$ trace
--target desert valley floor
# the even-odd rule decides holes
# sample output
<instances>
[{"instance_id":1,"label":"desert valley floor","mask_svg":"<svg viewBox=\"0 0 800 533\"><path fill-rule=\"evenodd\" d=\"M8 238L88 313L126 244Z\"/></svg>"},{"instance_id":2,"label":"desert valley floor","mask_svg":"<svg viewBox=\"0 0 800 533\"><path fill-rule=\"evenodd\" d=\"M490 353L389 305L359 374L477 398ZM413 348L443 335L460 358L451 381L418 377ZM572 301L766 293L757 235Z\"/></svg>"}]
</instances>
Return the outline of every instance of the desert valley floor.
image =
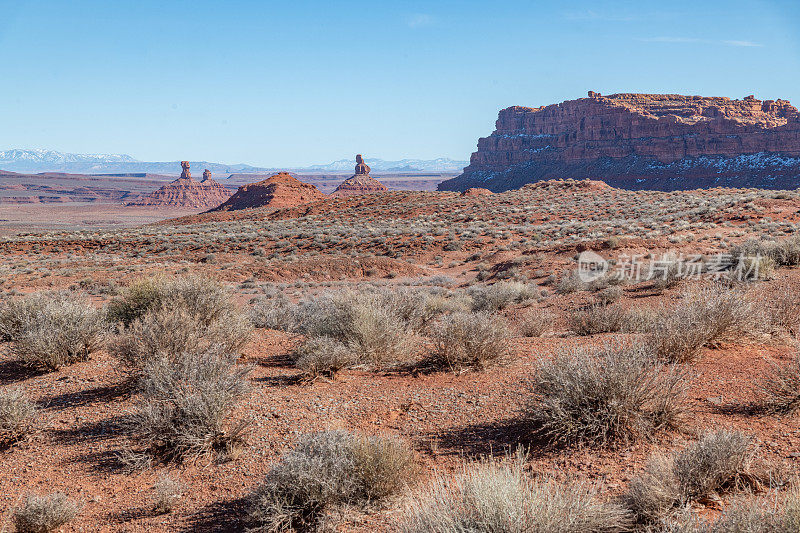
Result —
<instances>
[{"instance_id":1,"label":"desert valley floor","mask_svg":"<svg viewBox=\"0 0 800 533\"><path fill-rule=\"evenodd\" d=\"M126 287L151 276L212 278L227 287L237 310L251 317L255 327L236 364L248 368L250 389L231 416L250 421L243 443L228 455L203 454L181 461L156 461L147 468L133 469L123 459L126 450L145 447L124 429L142 400L111 349L123 330L109 327L106 344L84 360L52 371L20 363L12 342L0 342L0 387L23 390L40 411L30 433L0 452L0 532L11 526L11 511L27 493L63 492L83 507L63 531L242 531L247 497L282 456L306 434L333 429L398 439L412 449L413 472L392 495L364 506L325 508L325 526L338 531L401 531L411 504L434 477L454 475L468 463L489 456L499 460L523 446L527 475L592 486L601 501L620 502L652 456L684 449L709 430L737 430L747 435L752 459L736 483L725 482L687 503L696 517L714 519L742 502L774 502L789 494L800 463L800 428L796 416L764 407L769 403L762 380L795 360L800 307L799 192L746 189L718 189L670 192L619 190L597 181L546 181L503 193L399 191L329 199L295 207L205 213L165 210L157 223L152 211L115 225L81 226L79 209L66 215L77 227L0 231L0 301L11 302L37 292L65 291L88 298L97 310L126 295ZM699 295L727 302L731 326L683 359L659 366L665 372L681 372L681 416L669 424L641 430L635 437L560 441L541 431L531 406L541 366L560 353L593 354L605 346L646 345L660 324L682 314L677 309L696 304ZM297 366L295 352L306 340L304 332L285 324L298 303L354 291L360 294L404 293L432 314L403 330L410 340L398 357L349 364L337 372L311 373ZM619 264L636 255L646 264L660 258L714 257L745 249L767 256L757 280L735 281L729 271L683 280L674 275L621 282L604 277L587 284L574 276L580 252L592 251ZM441 319L460 312L498 321L507 350L495 360L441 365L435 330ZM153 511L154 486L167 474L185 487L169 513Z\"/></svg>"}]
</instances>

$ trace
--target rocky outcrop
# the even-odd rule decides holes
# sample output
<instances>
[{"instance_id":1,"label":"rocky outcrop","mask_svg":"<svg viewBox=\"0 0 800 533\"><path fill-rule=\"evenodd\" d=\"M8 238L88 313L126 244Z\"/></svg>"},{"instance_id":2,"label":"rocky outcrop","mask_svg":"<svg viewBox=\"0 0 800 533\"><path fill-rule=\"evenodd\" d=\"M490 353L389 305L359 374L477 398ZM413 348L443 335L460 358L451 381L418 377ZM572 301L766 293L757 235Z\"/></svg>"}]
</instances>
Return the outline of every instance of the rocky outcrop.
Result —
<instances>
[{"instance_id":1,"label":"rocky outcrop","mask_svg":"<svg viewBox=\"0 0 800 533\"><path fill-rule=\"evenodd\" d=\"M464 190L471 187L483 187L498 192L541 180L557 178L586 178L602 180L616 188L674 190L721 186L795 189L800 185L800 113L786 100L758 100L751 96L738 100L720 97L707 97L664 94L619 94L605 96L589 91L589 97L537 108L511 107L500 111L495 130L490 136L479 140L478 146L463 174L440 184L439 190Z\"/></svg>"},{"instance_id":2,"label":"rocky outcrop","mask_svg":"<svg viewBox=\"0 0 800 533\"><path fill-rule=\"evenodd\" d=\"M469 188L461 192L461 196L474 197L485 196L493 194L489 189L483 188Z\"/></svg>"},{"instance_id":3,"label":"rocky outcrop","mask_svg":"<svg viewBox=\"0 0 800 533\"><path fill-rule=\"evenodd\" d=\"M188 208L207 209L219 206L231 197L231 191L211 178L211 174L207 169L204 173L204 179L200 182L193 179L189 170L189 163L183 160L181 177L162 187L156 191L127 203L128 206L164 206Z\"/></svg>"},{"instance_id":4,"label":"rocky outcrop","mask_svg":"<svg viewBox=\"0 0 800 533\"><path fill-rule=\"evenodd\" d=\"M370 175L371 169L364 161L361 154L357 154L356 157L355 175Z\"/></svg>"},{"instance_id":5,"label":"rocky outcrop","mask_svg":"<svg viewBox=\"0 0 800 533\"><path fill-rule=\"evenodd\" d=\"M340 197L383 192L388 191L387 187L370 176L370 167L364 163L362 156L359 153L356 158L355 174L340 184L330 196Z\"/></svg>"},{"instance_id":6,"label":"rocky outcrop","mask_svg":"<svg viewBox=\"0 0 800 533\"><path fill-rule=\"evenodd\" d=\"M282 172L272 176L266 180L241 186L234 195L230 197L227 201L212 211L230 211L260 207L272 207L277 208L292 207L324 199L326 195L321 192L313 185L299 181L289 173Z\"/></svg>"}]
</instances>

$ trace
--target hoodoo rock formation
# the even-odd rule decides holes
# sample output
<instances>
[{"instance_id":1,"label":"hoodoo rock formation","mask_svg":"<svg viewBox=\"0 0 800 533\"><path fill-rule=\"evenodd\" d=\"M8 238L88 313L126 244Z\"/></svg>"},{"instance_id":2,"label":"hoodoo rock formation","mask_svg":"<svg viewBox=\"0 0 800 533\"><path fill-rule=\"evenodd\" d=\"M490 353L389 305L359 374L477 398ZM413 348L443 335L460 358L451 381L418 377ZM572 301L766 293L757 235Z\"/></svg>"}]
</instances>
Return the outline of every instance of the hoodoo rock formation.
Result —
<instances>
[{"instance_id":1,"label":"hoodoo rock formation","mask_svg":"<svg viewBox=\"0 0 800 533\"><path fill-rule=\"evenodd\" d=\"M181 177L162 187L156 191L127 203L128 206L164 206L205 209L217 207L231 197L231 191L211 178L211 172L206 169L203 174L203 179L200 183L192 178L188 161L181 161L182 171Z\"/></svg>"},{"instance_id":2,"label":"hoodoo rock formation","mask_svg":"<svg viewBox=\"0 0 800 533\"><path fill-rule=\"evenodd\" d=\"M495 130L489 137L481 138L468 166L460 176L440 183L439 190L465 190L471 187L482 187L497 192L520 187L527 183L556 178L599 179L615 187L634 189L676 190L722 186L792 189L800 187L800 112L786 100L757 100L752 95L738 101L722 97L707 97L666 94L618 94L606 96L590 91L589 97L537 108L511 107L500 111Z\"/></svg>"},{"instance_id":3,"label":"hoodoo rock formation","mask_svg":"<svg viewBox=\"0 0 800 533\"><path fill-rule=\"evenodd\" d=\"M355 174L340 184L331 196L336 197L340 197L381 192L387 192L388 188L370 176L370 167L364 161L361 154L357 154L356 159Z\"/></svg>"},{"instance_id":4,"label":"hoodoo rock formation","mask_svg":"<svg viewBox=\"0 0 800 533\"><path fill-rule=\"evenodd\" d=\"M282 172L272 176L266 180L241 186L228 200L212 211L230 211L267 206L277 208L292 207L324 199L328 197L313 185L299 181L288 173Z\"/></svg>"}]
</instances>

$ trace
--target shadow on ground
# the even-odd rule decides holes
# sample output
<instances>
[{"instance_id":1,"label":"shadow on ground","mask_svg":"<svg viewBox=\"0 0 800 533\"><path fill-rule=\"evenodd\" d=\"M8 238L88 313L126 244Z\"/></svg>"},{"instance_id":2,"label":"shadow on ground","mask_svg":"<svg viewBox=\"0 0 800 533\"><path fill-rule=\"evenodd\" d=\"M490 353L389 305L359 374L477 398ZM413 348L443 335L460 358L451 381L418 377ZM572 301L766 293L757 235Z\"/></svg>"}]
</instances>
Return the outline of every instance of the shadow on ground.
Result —
<instances>
[{"instance_id":1,"label":"shadow on ground","mask_svg":"<svg viewBox=\"0 0 800 533\"><path fill-rule=\"evenodd\" d=\"M43 370L23 364L22 362L15 360L5 360L0 362L0 385L6 385L27 380L27 379L45 374Z\"/></svg>"},{"instance_id":2,"label":"shadow on ground","mask_svg":"<svg viewBox=\"0 0 800 533\"><path fill-rule=\"evenodd\" d=\"M130 388L119 384L112 385L104 385L85 390L71 392L60 394L43 399L38 402L41 408L72 407L83 406L102 401L105 402L124 397L130 394Z\"/></svg>"},{"instance_id":3,"label":"shadow on ground","mask_svg":"<svg viewBox=\"0 0 800 533\"><path fill-rule=\"evenodd\" d=\"M533 456L542 455L553 447L547 441L536 434L535 428L529 423L517 420L503 420L490 422L481 422L462 427L445 430L429 435L431 446L437 448L438 453L452 454L462 456L500 456L512 453L520 446L525 447Z\"/></svg>"},{"instance_id":4,"label":"shadow on ground","mask_svg":"<svg viewBox=\"0 0 800 533\"><path fill-rule=\"evenodd\" d=\"M211 503L192 516L182 531L197 533L226 532L241 532L245 530L240 518L244 515L244 510L246 502L245 498L230 499L224 500Z\"/></svg>"}]
</instances>

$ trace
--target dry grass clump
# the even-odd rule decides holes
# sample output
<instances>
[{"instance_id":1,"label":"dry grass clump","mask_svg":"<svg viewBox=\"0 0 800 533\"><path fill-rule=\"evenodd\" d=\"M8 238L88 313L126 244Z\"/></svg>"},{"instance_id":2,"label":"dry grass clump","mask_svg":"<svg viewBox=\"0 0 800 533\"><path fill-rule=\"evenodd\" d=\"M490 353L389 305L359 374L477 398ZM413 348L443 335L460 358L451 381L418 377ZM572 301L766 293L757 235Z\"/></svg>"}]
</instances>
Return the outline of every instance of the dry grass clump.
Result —
<instances>
[{"instance_id":1,"label":"dry grass clump","mask_svg":"<svg viewBox=\"0 0 800 533\"><path fill-rule=\"evenodd\" d=\"M294 319L293 314L295 310L295 306L282 292L277 295L272 297L257 298L247 314L255 327L260 328L272 329L291 332L294 326Z\"/></svg>"},{"instance_id":2,"label":"dry grass clump","mask_svg":"<svg viewBox=\"0 0 800 533\"><path fill-rule=\"evenodd\" d=\"M555 321L555 316L548 311L539 309L530 308L520 313L516 323L516 329L519 334L526 337L540 337L552 329Z\"/></svg>"},{"instance_id":3,"label":"dry grass clump","mask_svg":"<svg viewBox=\"0 0 800 533\"><path fill-rule=\"evenodd\" d=\"M114 299L107 306L107 318L113 322L120 322L126 326L148 313L162 308L183 310L207 324L221 319L235 310L229 291L222 285L214 280L198 276L170 278L163 276L157 276L137 281L128 286L120 297Z\"/></svg>"},{"instance_id":4,"label":"dry grass clump","mask_svg":"<svg viewBox=\"0 0 800 533\"><path fill-rule=\"evenodd\" d=\"M800 264L800 238L795 236L787 239L776 241L772 240L750 239L739 245L731 248L731 255L735 258L754 258L759 256L770 259L776 266L794 266Z\"/></svg>"},{"instance_id":5,"label":"dry grass clump","mask_svg":"<svg viewBox=\"0 0 800 533\"><path fill-rule=\"evenodd\" d=\"M228 354L235 355L239 353L249 340L252 328L244 316L238 313L232 312L219 319L206 323L183 309L159 308L142 316L131 323L111 345L111 351L122 363L125 371L134 379L140 379L150 361L160 358L182 357L184 352L200 352L211 349L220 350Z\"/></svg>"},{"instance_id":6,"label":"dry grass clump","mask_svg":"<svg viewBox=\"0 0 800 533\"><path fill-rule=\"evenodd\" d=\"M181 482L168 475L162 475L156 482L153 488L154 492L153 497L153 509L155 513L160 514L168 513L172 511L186 490L186 486Z\"/></svg>"},{"instance_id":7,"label":"dry grass clump","mask_svg":"<svg viewBox=\"0 0 800 533\"><path fill-rule=\"evenodd\" d=\"M313 530L322 524L326 512L340 506L364 506L381 500L397 492L406 484L413 472L413 454L401 441L384 437L366 437L343 431L327 431L305 436L300 440L294 449L284 454L268 473L261 485L256 488L248 498L245 522L252 532L280 532Z\"/></svg>"},{"instance_id":8,"label":"dry grass clump","mask_svg":"<svg viewBox=\"0 0 800 533\"><path fill-rule=\"evenodd\" d=\"M37 294L6 302L0 313L0 336L12 342L11 348L12 354L28 364L50 370L56 370L64 366L86 359L104 345L107 332L102 313L95 309L87 301L65 293Z\"/></svg>"},{"instance_id":9,"label":"dry grass clump","mask_svg":"<svg viewBox=\"0 0 800 533\"><path fill-rule=\"evenodd\" d=\"M790 362L782 367L773 363L770 370L761 379L758 385L765 397L765 404L771 411L783 414L794 414L800 411L800 353L795 353Z\"/></svg>"},{"instance_id":10,"label":"dry grass clump","mask_svg":"<svg viewBox=\"0 0 800 533\"><path fill-rule=\"evenodd\" d=\"M791 336L796 336L800 335L800 298L792 288L787 284L783 284L775 289L773 293L769 294L768 300L764 304L769 321L774 329L780 331L784 331Z\"/></svg>"},{"instance_id":11,"label":"dry grass clump","mask_svg":"<svg viewBox=\"0 0 800 533\"><path fill-rule=\"evenodd\" d=\"M295 367L303 371L306 376L313 379L319 376L334 377L337 372L347 367L357 363L357 359L351 350L339 340L325 336L308 338L293 354Z\"/></svg>"},{"instance_id":12,"label":"dry grass clump","mask_svg":"<svg viewBox=\"0 0 800 533\"><path fill-rule=\"evenodd\" d=\"M602 333L609 333L618 332L628 328L630 321L627 311L617 304L608 305L598 304L594 304L587 307L573 311L568 320L570 330L578 335L584 336Z\"/></svg>"},{"instance_id":13,"label":"dry grass clump","mask_svg":"<svg viewBox=\"0 0 800 533\"><path fill-rule=\"evenodd\" d=\"M316 299L300 302L294 314L295 330L305 334L308 338L329 337L338 341L349 349L358 363L365 364L378 367L409 359L416 349L415 335L410 323L404 318L399 305L390 305L385 295L373 293L355 293L347 291L339 293L326 293Z\"/></svg>"},{"instance_id":14,"label":"dry grass clump","mask_svg":"<svg viewBox=\"0 0 800 533\"><path fill-rule=\"evenodd\" d=\"M28 399L21 388L12 388L10 389L0 390L0 449L8 447L23 439L31 432L38 415L38 410L35 404Z\"/></svg>"},{"instance_id":15,"label":"dry grass clump","mask_svg":"<svg viewBox=\"0 0 800 533\"><path fill-rule=\"evenodd\" d=\"M723 430L704 434L698 441L669 457L657 455L651 458L646 465L644 471L632 480L624 498L628 506L642 523L655 523L663 521L693 501L710 496L717 492L734 490L758 482L749 470L756 450L753 438L739 432Z\"/></svg>"},{"instance_id":16,"label":"dry grass clump","mask_svg":"<svg viewBox=\"0 0 800 533\"><path fill-rule=\"evenodd\" d=\"M534 286L529 284L517 281L501 281L492 285L486 286L476 286L470 287L468 294L472 299L472 306L474 311L496 311L501 310L515 303L523 303L530 300L537 300L540 296L538 289Z\"/></svg>"},{"instance_id":17,"label":"dry grass clump","mask_svg":"<svg viewBox=\"0 0 800 533\"><path fill-rule=\"evenodd\" d=\"M525 419L534 424L536 432L553 442L565 444L580 443L604 445L618 441L627 442L649 437L659 431L677 428L681 423L684 412L684 401L688 380L687 372L681 367L662 363L644 347L632 344L606 345L601 349L580 347L563 351L541 365L531 382L532 397L523 414Z\"/></svg>"},{"instance_id":18,"label":"dry grass clump","mask_svg":"<svg viewBox=\"0 0 800 533\"><path fill-rule=\"evenodd\" d=\"M562 278L556 286L555 291L560 294L568 294L588 289L589 285L581 279L576 272L570 272Z\"/></svg>"},{"instance_id":19,"label":"dry grass clump","mask_svg":"<svg viewBox=\"0 0 800 533\"><path fill-rule=\"evenodd\" d=\"M151 460L174 461L196 458L215 453L225 455L231 453L243 439L247 421L231 421L233 410L249 391L250 385L247 379L250 369L237 365L233 357L212 348L202 352L186 352L170 357L157 357L147 362L142 371L140 401L127 423L128 432L134 441L145 446L145 451L128 451L123 458L132 466L146 466Z\"/></svg>"},{"instance_id":20,"label":"dry grass clump","mask_svg":"<svg viewBox=\"0 0 800 533\"><path fill-rule=\"evenodd\" d=\"M55 531L75 518L80 511L80 506L71 500L64 493L56 492L45 496L28 495L20 506L14 508L12 512L12 519L15 529L18 533L47 533Z\"/></svg>"},{"instance_id":21,"label":"dry grass clump","mask_svg":"<svg viewBox=\"0 0 800 533\"><path fill-rule=\"evenodd\" d=\"M728 507L722 517L712 524L698 526L691 524L680 530L675 529L675 533L795 533L800 531L800 495L795 489L790 494L776 502L765 501L761 499L748 502L736 502Z\"/></svg>"},{"instance_id":22,"label":"dry grass clump","mask_svg":"<svg viewBox=\"0 0 800 533\"><path fill-rule=\"evenodd\" d=\"M511 533L600 533L629 531L632 521L629 512L617 505L600 500L592 487L581 484L561 484L552 479L532 480L524 472L524 455L518 454L516 458L503 461L485 461L467 465L456 476L439 476L427 487L414 494L405 512L400 528L405 533L470 533L474 532Z\"/></svg>"},{"instance_id":23,"label":"dry grass clump","mask_svg":"<svg viewBox=\"0 0 800 533\"><path fill-rule=\"evenodd\" d=\"M434 349L429 359L432 364L456 370L467 368L481 369L499 361L508 354L509 346L508 325L502 317L483 312L474 313L458 312L443 317L433 326L431 334L434 342Z\"/></svg>"},{"instance_id":24,"label":"dry grass clump","mask_svg":"<svg viewBox=\"0 0 800 533\"><path fill-rule=\"evenodd\" d=\"M677 362L690 362L698 356L702 347L726 341L737 340L764 329L764 318L748 293L738 289L730 289L717 285L704 287L686 292L681 300L674 306L662 309L653 315L653 321L645 327L649 333L647 343L651 350L662 359Z\"/></svg>"},{"instance_id":25,"label":"dry grass clump","mask_svg":"<svg viewBox=\"0 0 800 533\"><path fill-rule=\"evenodd\" d=\"M232 295L219 283L199 277L191 277L171 279L159 277L146 279L131 285L125 295L109 305L109 313L127 325L111 345L111 351L121 362L124 370L135 380L141 380L146 368L151 361L162 358L167 360L183 358L185 353L197 353L214 350L233 356L239 353L249 341L252 329L250 321L234 307Z\"/></svg>"},{"instance_id":26,"label":"dry grass clump","mask_svg":"<svg viewBox=\"0 0 800 533\"><path fill-rule=\"evenodd\" d=\"M611 286L606 288L599 290L596 296L599 304L604 305L608 305L616 302L623 296L624 292L621 286Z\"/></svg>"}]
</instances>

